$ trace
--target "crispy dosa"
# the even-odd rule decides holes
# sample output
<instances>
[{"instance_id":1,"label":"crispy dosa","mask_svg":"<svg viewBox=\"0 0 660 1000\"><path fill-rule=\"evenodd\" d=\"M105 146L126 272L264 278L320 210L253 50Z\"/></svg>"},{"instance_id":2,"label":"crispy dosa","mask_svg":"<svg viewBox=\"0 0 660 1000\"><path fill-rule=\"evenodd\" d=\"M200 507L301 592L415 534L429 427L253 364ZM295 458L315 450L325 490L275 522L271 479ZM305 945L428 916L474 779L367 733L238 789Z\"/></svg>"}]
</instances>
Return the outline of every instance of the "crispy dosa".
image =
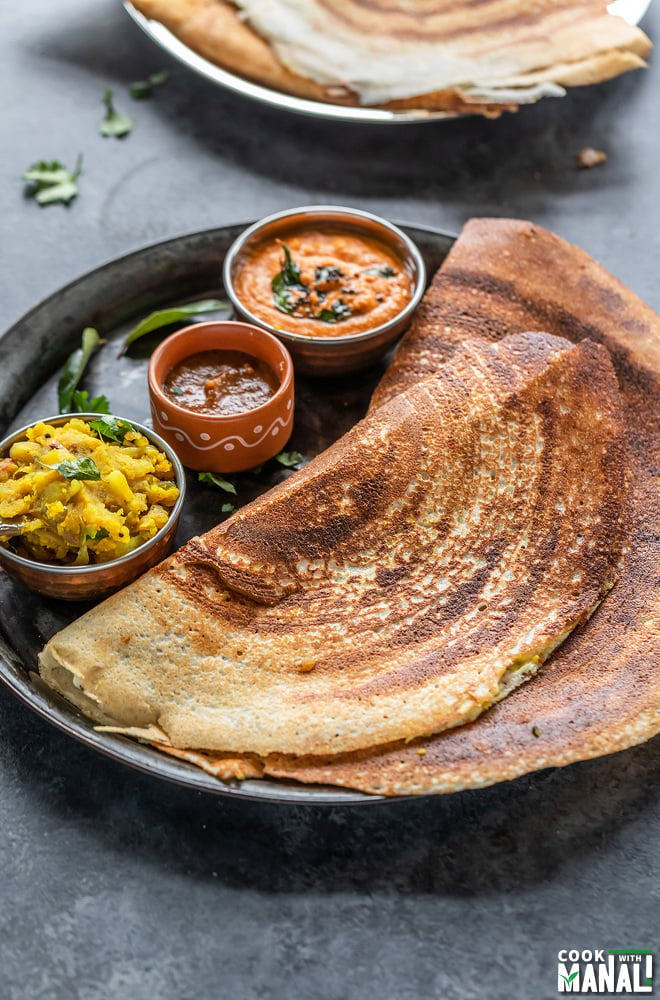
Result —
<instances>
[{"instance_id":1,"label":"crispy dosa","mask_svg":"<svg viewBox=\"0 0 660 1000\"><path fill-rule=\"evenodd\" d=\"M605 0L538 0L489 0L475 4L472 0L400 0L386 3L373 0L135 0L133 5L149 18L161 22L191 48L230 71L280 91L305 98L341 104L378 106L393 109L420 108L450 113L477 112L493 116L546 96L562 96L566 86L592 84L644 65L651 43L641 30L608 13Z\"/></svg>"},{"instance_id":2,"label":"crispy dosa","mask_svg":"<svg viewBox=\"0 0 660 1000\"><path fill-rule=\"evenodd\" d=\"M521 329L538 326L577 342L586 337L606 345L615 364L623 400L626 437L632 461L631 540L617 587L586 625L579 627L530 683L471 724L430 739L331 758L270 758L266 763L266 774L309 782L324 782L387 795L448 792L487 785L540 769L612 753L648 740L660 731L660 546L657 538L660 521L660 318L627 288L580 249L530 222L501 219L471 219L430 287L415 320L373 399L374 406L428 375L450 359L464 339L483 338L494 342Z\"/></svg>"},{"instance_id":3,"label":"crispy dosa","mask_svg":"<svg viewBox=\"0 0 660 1000\"><path fill-rule=\"evenodd\" d=\"M606 350L588 341L577 345L543 334L521 334L496 345L466 344L433 376L379 407L310 465L203 537L189 542L177 555L52 638L41 659L42 677L99 721L128 728L157 726L174 747L258 754L338 753L436 732L466 723L532 675L578 623L585 621L616 579L626 528L626 461L617 384Z\"/></svg>"}]
</instances>

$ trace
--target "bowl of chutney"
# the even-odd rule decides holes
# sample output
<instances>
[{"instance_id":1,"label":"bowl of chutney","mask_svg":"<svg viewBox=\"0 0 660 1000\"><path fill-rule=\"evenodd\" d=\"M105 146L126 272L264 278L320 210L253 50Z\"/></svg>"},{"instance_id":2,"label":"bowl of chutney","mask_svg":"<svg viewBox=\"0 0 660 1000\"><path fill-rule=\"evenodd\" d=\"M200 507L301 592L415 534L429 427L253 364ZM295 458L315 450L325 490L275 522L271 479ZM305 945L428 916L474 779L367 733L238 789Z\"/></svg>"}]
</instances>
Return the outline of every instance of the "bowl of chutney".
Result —
<instances>
[{"instance_id":1,"label":"bowl of chutney","mask_svg":"<svg viewBox=\"0 0 660 1000\"><path fill-rule=\"evenodd\" d=\"M419 250L403 231L383 218L345 206L304 206L272 215L252 225L237 238L224 259L223 284L238 317L271 332L286 344L300 373L322 375L343 374L368 367L380 360L407 328L426 286L425 264Z\"/></svg>"},{"instance_id":2,"label":"bowl of chutney","mask_svg":"<svg viewBox=\"0 0 660 1000\"><path fill-rule=\"evenodd\" d=\"M244 471L264 462L285 448L293 427L294 397L293 365L287 348L268 332L247 323L228 321L195 323L167 337L152 354L148 372L150 400L154 429L169 443L185 466L193 470L226 473Z\"/></svg>"}]
</instances>

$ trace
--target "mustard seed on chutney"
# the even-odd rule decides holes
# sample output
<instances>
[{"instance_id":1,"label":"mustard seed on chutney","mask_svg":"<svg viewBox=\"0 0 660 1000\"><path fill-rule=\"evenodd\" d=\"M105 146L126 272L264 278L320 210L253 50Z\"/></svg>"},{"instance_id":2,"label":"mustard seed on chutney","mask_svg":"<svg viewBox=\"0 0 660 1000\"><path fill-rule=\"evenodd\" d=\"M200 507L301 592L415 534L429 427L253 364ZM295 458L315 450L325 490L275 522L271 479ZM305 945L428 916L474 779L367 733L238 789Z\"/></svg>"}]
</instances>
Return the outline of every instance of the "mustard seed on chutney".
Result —
<instances>
[{"instance_id":1,"label":"mustard seed on chutney","mask_svg":"<svg viewBox=\"0 0 660 1000\"><path fill-rule=\"evenodd\" d=\"M235 292L257 318L277 329L312 337L337 337L361 333L375 328L397 316L408 305L413 289L413 279L402 259L377 240L349 230L303 228L294 231L283 240L269 240L259 244L237 260L234 281Z\"/></svg>"}]
</instances>

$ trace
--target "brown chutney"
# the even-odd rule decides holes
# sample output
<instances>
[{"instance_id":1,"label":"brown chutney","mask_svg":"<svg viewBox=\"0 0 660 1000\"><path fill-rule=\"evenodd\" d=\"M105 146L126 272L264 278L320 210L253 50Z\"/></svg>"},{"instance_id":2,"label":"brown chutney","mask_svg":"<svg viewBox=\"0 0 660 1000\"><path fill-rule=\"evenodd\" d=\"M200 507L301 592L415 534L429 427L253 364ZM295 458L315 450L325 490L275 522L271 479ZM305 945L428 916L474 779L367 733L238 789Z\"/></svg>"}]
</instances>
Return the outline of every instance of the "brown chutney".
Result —
<instances>
[{"instance_id":1,"label":"brown chutney","mask_svg":"<svg viewBox=\"0 0 660 1000\"><path fill-rule=\"evenodd\" d=\"M279 381L275 373L266 362L241 351L229 350L207 350L188 356L174 366L165 377L162 388L165 395L179 406L193 412L214 415L232 415L252 410L266 403L279 390Z\"/></svg>"}]
</instances>

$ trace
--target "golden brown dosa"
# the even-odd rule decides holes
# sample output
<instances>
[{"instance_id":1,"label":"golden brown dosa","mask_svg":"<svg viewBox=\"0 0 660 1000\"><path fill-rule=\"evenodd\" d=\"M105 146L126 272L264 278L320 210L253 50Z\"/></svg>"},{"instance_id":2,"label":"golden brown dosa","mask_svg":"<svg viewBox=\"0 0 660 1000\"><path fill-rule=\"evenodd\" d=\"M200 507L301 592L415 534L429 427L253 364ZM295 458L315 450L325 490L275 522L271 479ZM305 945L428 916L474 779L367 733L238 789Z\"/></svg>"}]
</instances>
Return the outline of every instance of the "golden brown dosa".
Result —
<instances>
[{"instance_id":1,"label":"golden brown dosa","mask_svg":"<svg viewBox=\"0 0 660 1000\"><path fill-rule=\"evenodd\" d=\"M228 70L282 92L314 100L351 105L364 104L402 110L409 108L440 110L450 113L477 112L493 116L548 95L561 96L564 87L598 82L643 65L651 44L642 31L609 14L604 0L537 0L533 3L516 0L489 0L476 4L470 0L409 0L392 3L370 0L282 0L266 5L246 0L135 0L134 6L147 17L159 21L195 51Z\"/></svg>"},{"instance_id":2,"label":"golden brown dosa","mask_svg":"<svg viewBox=\"0 0 660 1000\"><path fill-rule=\"evenodd\" d=\"M521 334L496 344L464 344L438 373L378 408L327 451L294 476L71 625L50 641L41 659L42 676L96 718L122 728L158 726L175 747L243 753L335 753L439 731L469 721L532 675L576 624L585 620L615 581L625 532L626 464L617 385L606 350L586 340L579 345L543 334Z\"/></svg>"},{"instance_id":3,"label":"golden brown dosa","mask_svg":"<svg viewBox=\"0 0 660 1000\"><path fill-rule=\"evenodd\" d=\"M557 766L621 750L651 738L660 730L660 547L658 539L660 519L660 319L629 290L581 250L532 223L502 219L470 220L434 281L411 328L374 396L374 405L429 374L450 357L464 338L484 337L492 341L529 327L540 327L577 342L586 337L602 342L610 351L619 379L633 470L631 543L617 587L589 622L574 633L530 683L471 724L414 745L400 745L332 758L270 758L265 773L310 782L325 782L389 795L449 791L486 785L548 766Z\"/></svg>"}]
</instances>

